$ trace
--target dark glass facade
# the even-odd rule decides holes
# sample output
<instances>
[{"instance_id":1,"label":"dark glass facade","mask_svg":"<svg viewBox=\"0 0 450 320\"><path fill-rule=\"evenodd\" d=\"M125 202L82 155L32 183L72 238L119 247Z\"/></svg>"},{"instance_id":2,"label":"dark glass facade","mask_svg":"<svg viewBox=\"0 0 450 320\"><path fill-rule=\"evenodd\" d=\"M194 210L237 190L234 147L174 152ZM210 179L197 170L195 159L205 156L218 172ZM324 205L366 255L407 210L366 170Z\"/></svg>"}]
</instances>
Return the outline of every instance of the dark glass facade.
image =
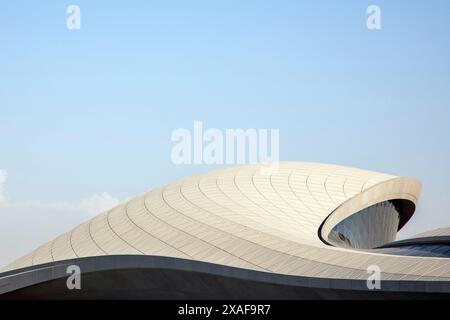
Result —
<instances>
[{"instance_id":1,"label":"dark glass facade","mask_svg":"<svg viewBox=\"0 0 450 320\"><path fill-rule=\"evenodd\" d=\"M396 247L383 248L372 250L372 252L377 253L397 255L406 256L433 257L450 258L450 243L446 244L414 244Z\"/></svg>"}]
</instances>

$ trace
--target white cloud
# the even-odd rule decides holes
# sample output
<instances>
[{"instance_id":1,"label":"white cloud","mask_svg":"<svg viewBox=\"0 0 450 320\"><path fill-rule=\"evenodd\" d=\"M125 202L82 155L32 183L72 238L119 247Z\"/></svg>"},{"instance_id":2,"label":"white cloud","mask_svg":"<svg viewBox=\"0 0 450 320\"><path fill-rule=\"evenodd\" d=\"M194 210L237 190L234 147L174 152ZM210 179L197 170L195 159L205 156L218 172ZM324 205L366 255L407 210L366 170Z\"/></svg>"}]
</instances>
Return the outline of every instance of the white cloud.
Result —
<instances>
[{"instance_id":1,"label":"white cloud","mask_svg":"<svg viewBox=\"0 0 450 320\"><path fill-rule=\"evenodd\" d=\"M74 202L34 202L14 201L10 199L6 199L4 195L4 187L7 176L6 170L0 170L0 232L1 236L0 247L0 267L29 252L50 240L98 214L112 208L121 202L123 202L106 192L92 195Z\"/></svg>"},{"instance_id":2,"label":"white cloud","mask_svg":"<svg viewBox=\"0 0 450 320\"><path fill-rule=\"evenodd\" d=\"M66 203L13 203L6 201L0 205L0 232L1 236L0 247L0 266L4 265L29 252L59 235L71 229L84 221L88 220L91 216L85 212L76 210L74 206Z\"/></svg>"},{"instance_id":3,"label":"white cloud","mask_svg":"<svg viewBox=\"0 0 450 320\"><path fill-rule=\"evenodd\" d=\"M79 209L86 212L90 214L97 214L108 210L118 205L120 202L119 200L113 197L107 192L104 192L99 194L95 194L87 198L81 200L79 204Z\"/></svg>"},{"instance_id":4,"label":"white cloud","mask_svg":"<svg viewBox=\"0 0 450 320\"><path fill-rule=\"evenodd\" d=\"M3 202L5 200L4 191L4 185L6 181L7 177L7 172L4 170L0 169L0 202Z\"/></svg>"}]
</instances>

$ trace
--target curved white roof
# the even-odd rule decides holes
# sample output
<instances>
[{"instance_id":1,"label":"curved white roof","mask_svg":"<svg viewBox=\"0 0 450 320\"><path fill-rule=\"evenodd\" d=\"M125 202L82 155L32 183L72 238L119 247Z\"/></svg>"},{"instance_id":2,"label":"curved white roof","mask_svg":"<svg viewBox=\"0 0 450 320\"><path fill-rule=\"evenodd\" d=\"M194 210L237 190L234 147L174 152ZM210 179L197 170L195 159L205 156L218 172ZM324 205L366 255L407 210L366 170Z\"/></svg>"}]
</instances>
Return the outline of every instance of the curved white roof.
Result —
<instances>
[{"instance_id":1,"label":"curved white roof","mask_svg":"<svg viewBox=\"0 0 450 320\"><path fill-rule=\"evenodd\" d=\"M385 279L450 279L450 268L449 259L390 256L332 247L324 243L319 236L320 229L324 236L335 225L350 215L381 201L396 199L404 199L416 203L420 193L420 185L418 181L370 171L340 166L314 163L287 162L280 164L279 169L269 174L263 165L248 165L217 170L182 180L144 194L99 215L67 232L7 266L2 271L80 257L108 255L148 255L181 258L268 272L315 277L365 279L368 265L376 265L381 268Z\"/></svg>"}]
</instances>

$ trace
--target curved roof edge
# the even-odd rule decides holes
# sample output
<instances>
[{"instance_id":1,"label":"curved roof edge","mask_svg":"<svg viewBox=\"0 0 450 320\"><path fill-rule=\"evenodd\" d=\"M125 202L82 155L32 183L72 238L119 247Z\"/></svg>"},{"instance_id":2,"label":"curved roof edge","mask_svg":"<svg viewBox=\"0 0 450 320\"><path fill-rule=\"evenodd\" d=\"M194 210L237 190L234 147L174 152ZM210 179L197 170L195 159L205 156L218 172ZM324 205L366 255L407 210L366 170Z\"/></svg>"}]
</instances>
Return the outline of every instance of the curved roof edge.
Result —
<instances>
[{"instance_id":1,"label":"curved roof edge","mask_svg":"<svg viewBox=\"0 0 450 320\"><path fill-rule=\"evenodd\" d=\"M369 207L382 202L392 200L403 200L399 205L400 220L399 231L410 219L415 211L417 203L421 193L422 185L417 179L411 178L397 177L377 184L367 189L345 202L332 212L323 222L318 231L319 238L325 243L329 245L328 237L335 226L344 220L357 213Z\"/></svg>"},{"instance_id":2,"label":"curved roof edge","mask_svg":"<svg viewBox=\"0 0 450 320\"><path fill-rule=\"evenodd\" d=\"M157 256L127 255L102 256L79 258L43 264L38 266L28 267L12 271L5 272L0 274L0 295L55 280L68 277L66 271L68 266L77 265L82 270L83 274L119 270L151 270L160 269L164 270L185 271L192 273L200 273L265 283L315 288L366 291L370 291L367 287L367 281L363 279L331 279L302 276L297 276L265 272L183 259ZM383 292L407 292L450 293L450 283L446 281L394 280L383 280Z\"/></svg>"}]
</instances>

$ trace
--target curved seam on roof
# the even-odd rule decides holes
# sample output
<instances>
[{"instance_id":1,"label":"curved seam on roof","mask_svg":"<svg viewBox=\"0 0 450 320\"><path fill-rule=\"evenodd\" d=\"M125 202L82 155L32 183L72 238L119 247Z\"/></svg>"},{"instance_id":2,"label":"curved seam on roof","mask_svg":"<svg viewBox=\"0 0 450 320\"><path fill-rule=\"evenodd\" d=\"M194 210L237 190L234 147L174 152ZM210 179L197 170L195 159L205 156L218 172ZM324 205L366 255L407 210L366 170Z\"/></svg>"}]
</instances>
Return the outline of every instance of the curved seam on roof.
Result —
<instances>
[{"instance_id":1,"label":"curved seam on roof","mask_svg":"<svg viewBox=\"0 0 450 320\"><path fill-rule=\"evenodd\" d=\"M349 176L347 175L342 185L342 190L346 200L347 199L349 198L346 193L345 190L345 186L349 178Z\"/></svg>"},{"instance_id":2,"label":"curved seam on roof","mask_svg":"<svg viewBox=\"0 0 450 320\"><path fill-rule=\"evenodd\" d=\"M324 211L328 212L329 210L324 207L321 202L317 200L317 199L311 191L309 187L309 180L311 176L311 174L308 174L307 176L306 183L305 181L307 189L311 196L317 204L324 209Z\"/></svg>"},{"instance_id":3,"label":"curved seam on roof","mask_svg":"<svg viewBox=\"0 0 450 320\"><path fill-rule=\"evenodd\" d=\"M53 249L54 243L60 236L59 236L55 238L51 241L50 248L50 253L52 261L56 261L54 259L53 253Z\"/></svg>"},{"instance_id":4,"label":"curved seam on roof","mask_svg":"<svg viewBox=\"0 0 450 320\"><path fill-rule=\"evenodd\" d=\"M251 203L256 207L261 209L261 210L266 212L269 216L273 216L273 212L268 211L267 209L261 206L247 195L241 187L237 184L236 179L237 175L243 170L241 169L234 174L233 181L235 187L239 193L243 196ZM271 201L267 199L255 185L254 180L253 182L254 173L258 168L254 169L256 170L251 171L251 184L260 195L276 209L281 212L286 216L287 216L285 212L283 211ZM283 230L281 230L284 234L285 232L287 235L292 237L292 234ZM264 219L266 219L266 217L264 216L260 216ZM294 220L295 224L297 224L296 220L295 222ZM276 228L276 230L280 230L280 229Z\"/></svg>"},{"instance_id":5,"label":"curved seam on roof","mask_svg":"<svg viewBox=\"0 0 450 320\"><path fill-rule=\"evenodd\" d=\"M218 231L224 234L230 236L234 240L241 240L255 244L255 243L251 242L247 240L236 236L228 232L208 224L199 220L193 218L182 213L173 207L169 204L168 204L172 209L196 223ZM262 267L232 253L218 246L211 243L207 243L210 245L218 249L227 253L232 256L237 258L259 268L266 270L268 270ZM184 201L190 204L198 209L208 213L210 215L215 216L215 215L203 208L201 208L189 201L184 195L182 188L183 183L179 187L179 193ZM202 241L204 241L203 239L196 237ZM262 247L264 246L258 245L256 245ZM163 200L167 203L165 199ZM241 224L235 223L239 225ZM244 228L246 227L242 225Z\"/></svg>"},{"instance_id":6,"label":"curved seam on roof","mask_svg":"<svg viewBox=\"0 0 450 320\"><path fill-rule=\"evenodd\" d=\"M333 174L334 172L330 173L332 174L327 175L324 181L323 186L326 192L326 193L330 199L331 201L334 205L338 205L334 199L332 198L327 188L327 184L328 180Z\"/></svg>"},{"instance_id":7,"label":"curved seam on roof","mask_svg":"<svg viewBox=\"0 0 450 320\"><path fill-rule=\"evenodd\" d=\"M240 188L236 182L236 178L238 174L241 170L239 170L233 176L233 183L235 187L239 192L241 194L250 202L257 207L261 209L270 215L269 216L273 214L265 208L262 207L257 203L248 197L246 193ZM260 216L263 218L264 218L264 216Z\"/></svg>"},{"instance_id":8,"label":"curved seam on roof","mask_svg":"<svg viewBox=\"0 0 450 320\"><path fill-rule=\"evenodd\" d=\"M195 224L202 225L209 229L213 229L226 236L230 236L231 240L235 241L236 240L242 240L245 242L251 242L246 239L239 237L235 236L231 233L213 226L207 223L202 221L186 215L172 206L165 200L170 207L178 213L184 216ZM187 203L196 208L198 212L204 212L213 217L220 218L209 211L196 205L186 198L182 190L182 184L179 187L179 195L181 195L185 203ZM238 259L262 269L265 269L258 265L254 264L247 260L219 246L209 243L209 244L218 249L225 252L234 257L238 258ZM232 224L241 226L245 229L249 229L246 227L238 223L232 222ZM201 238L195 237L203 241L205 241Z\"/></svg>"},{"instance_id":9,"label":"curved seam on roof","mask_svg":"<svg viewBox=\"0 0 450 320\"><path fill-rule=\"evenodd\" d=\"M190 258L194 258L193 257L183 252L176 248L177 247L172 246L163 240L158 238L142 228L131 218L128 212L128 205L125 210L127 217L130 221L132 223L139 229L143 231L145 233L152 238L160 242L164 245L174 250L184 256L186 256ZM143 200L143 204L145 201L145 196L142 198L137 198ZM133 201L132 199L130 202ZM138 199L133 199L136 200Z\"/></svg>"},{"instance_id":10,"label":"curved seam on roof","mask_svg":"<svg viewBox=\"0 0 450 320\"><path fill-rule=\"evenodd\" d=\"M309 219L307 216L305 216L303 212L298 209L295 208L295 206L285 199L278 190L273 183L272 177L274 176L272 175L270 175L270 184L272 188L278 196L281 199L290 207L297 213L301 215L308 223L313 224ZM280 175L278 175L281 177L284 177ZM292 193L293 193L292 189L291 192ZM302 203L304 202L298 201ZM289 177L289 175L286 176ZM297 221L296 221L297 223L299 222Z\"/></svg>"},{"instance_id":11,"label":"curved seam on roof","mask_svg":"<svg viewBox=\"0 0 450 320\"><path fill-rule=\"evenodd\" d=\"M61 246L63 247L62 251L63 253L62 255L66 254L66 255L71 253L71 249L68 237L69 235L69 231L60 235L54 239L54 244L53 244L51 249L52 251L52 255L53 261L59 261L58 257L57 259L56 256L56 252L55 248L57 243L60 242L61 242Z\"/></svg>"},{"instance_id":12,"label":"curved seam on roof","mask_svg":"<svg viewBox=\"0 0 450 320\"><path fill-rule=\"evenodd\" d=\"M290 207L294 212L298 214L303 215L302 212L297 209L289 202L283 197L281 195L275 187L273 183L273 179L271 179L275 176L274 174L270 174L269 177L269 184L271 188L275 193L279 199L280 199ZM289 213L289 217L292 217L296 224L298 224L298 220L296 219L297 215L296 214L294 219ZM274 203L270 200L268 201L271 201L274 206L279 208L279 209L285 211L281 208L280 208ZM256 185L255 183L255 188L259 188ZM253 181L254 176L254 174L252 179ZM280 176L279 173L278 176Z\"/></svg>"},{"instance_id":13,"label":"curved seam on roof","mask_svg":"<svg viewBox=\"0 0 450 320\"><path fill-rule=\"evenodd\" d=\"M219 191L230 200L245 210L248 210L253 211L247 207L245 207L238 203L231 197L218 185L217 181L219 177L218 175L216 178L216 184ZM258 232L264 233L270 236L275 236L284 241L288 241L292 243L298 245L302 245L297 241L293 241L277 235L269 234L265 232L261 231ZM248 200L251 201L246 194L242 193L239 187L236 186L237 191L244 197ZM286 233L282 230L280 230L276 228L273 229L277 231L278 232L282 231L280 232ZM297 196L291 188L290 185L289 187L294 195ZM293 235L291 235L287 233L285 234L291 237ZM257 204L253 204L257 207L260 208ZM261 218L265 218L264 216L260 216ZM271 226L263 226L271 228ZM272 213L268 212L269 216L270 215ZM311 245L309 244L304 244L309 246ZM299 199L299 201L301 201L302 202L303 201Z\"/></svg>"},{"instance_id":14,"label":"curved seam on roof","mask_svg":"<svg viewBox=\"0 0 450 320\"><path fill-rule=\"evenodd\" d=\"M352 195L348 195L346 191L345 193L345 188L351 180L352 178L356 178L349 175L345 182L343 186L344 192L346 195L346 201L347 201L352 198L361 193L361 189L358 193Z\"/></svg>"},{"instance_id":15,"label":"curved seam on roof","mask_svg":"<svg viewBox=\"0 0 450 320\"><path fill-rule=\"evenodd\" d=\"M32 266L36 265L34 263L34 259L37 253L37 252L41 247L40 245L39 247L35 249L32 253L31 260L31 264Z\"/></svg>"},{"instance_id":16,"label":"curved seam on roof","mask_svg":"<svg viewBox=\"0 0 450 320\"><path fill-rule=\"evenodd\" d=\"M360 192L360 193L363 192L364 188L370 179L371 178L369 178L365 180L361 187Z\"/></svg>"},{"instance_id":17,"label":"curved seam on roof","mask_svg":"<svg viewBox=\"0 0 450 320\"><path fill-rule=\"evenodd\" d=\"M236 182L236 178L239 173L241 170L242 169L238 170L237 171L233 177L233 182L235 189L251 203L256 207L261 209L261 211L265 211L269 216L272 216L274 214L265 208L260 206L258 203L253 200L240 188ZM266 219L266 217L260 215L261 218ZM283 232L289 234L283 230L280 230ZM251 209L247 208L245 209L249 210ZM277 227L276 230L279 230ZM222 192L224 191L222 190L221 190ZM260 191L258 190L257 190L258 192Z\"/></svg>"},{"instance_id":18,"label":"curved seam on roof","mask_svg":"<svg viewBox=\"0 0 450 320\"><path fill-rule=\"evenodd\" d=\"M156 215L147 205L147 201L149 194L148 194L144 196L144 202L143 202L146 213L151 216L155 219L159 221L164 225L171 229L175 230L188 236L188 238L195 238L195 237L188 233L172 225ZM176 247L168 242L165 241L161 239L161 241L165 242L166 243L170 246L175 248L179 251L188 256L192 259L194 259L194 257L189 254L184 250L182 250L182 247ZM164 206L165 202L162 193L162 189L161 191L160 189L157 195L160 196ZM167 204L165 205L170 208Z\"/></svg>"},{"instance_id":19,"label":"curved seam on roof","mask_svg":"<svg viewBox=\"0 0 450 320\"><path fill-rule=\"evenodd\" d=\"M107 221L108 225L114 234L121 240L130 247L135 250L141 253L142 254L144 254L145 253L138 249L133 245L126 240L120 235L118 233L113 227L110 222L110 218L109 217L111 213L114 209L110 211L109 211L107 215ZM118 213L120 214L126 211L125 210L125 209L128 204L128 201L126 204L122 205L122 210Z\"/></svg>"},{"instance_id":20,"label":"curved seam on roof","mask_svg":"<svg viewBox=\"0 0 450 320\"><path fill-rule=\"evenodd\" d=\"M181 229L158 217L157 218L157 219L162 221L163 223L180 232L185 234L189 237L193 239L196 239L203 243L204 243L210 248L216 248L220 251L224 252L229 255L237 259L259 268L264 269L261 267L253 264L232 254L225 250L220 248L215 245L208 242L200 238ZM165 198L164 193L165 189L166 190L166 186L161 192L160 194L163 201L172 211L186 217L187 218L191 220L193 220L193 219L186 215L182 213L170 205ZM149 212L153 214L147 207L146 203L145 202L145 206Z\"/></svg>"},{"instance_id":21,"label":"curved seam on roof","mask_svg":"<svg viewBox=\"0 0 450 320\"><path fill-rule=\"evenodd\" d=\"M297 221L288 213L286 213L283 209L279 207L275 204L263 194L260 190L256 185L254 180L255 176L255 171L254 171L252 172L251 173L251 184L256 191L260 194L262 198L268 202L275 208L279 211L286 217L290 220L296 225L297 225Z\"/></svg>"},{"instance_id":22,"label":"curved seam on roof","mask_svg":"<svg viewBox=\"0 0 450 320\"><path fill-rule=\"evenodd\" d=\"M102 215L103 214L100 214L89 221L88 229L89 235L91 239L95 246L97 246L104 254L108 254L95 240L92 234L91 229L92 222L96 219ZM107 214L111 211L110 209Z\"/></svg>"},{"instance_id":23,"label":"curved seam on roof","mask_svg":"<svg viewBox=\"0 0 450 320\"><path fill-rule=\"evenodd\" d=\"M270 228L277 232L281 231L279 229L273 228L262 223L257 220L263 218L262 216L258 214L259 213L249 208L248 207L238 203L227 194L223 190L218 184L218 180L220 176L216 176L214 180L216 189L218 191L236 206L252 214L253 218L252 217L248 217L249 220L265 228ZM209 198L208 199L224 209L233 211L233 212L238 215L240 214L234 210L236 209L225 207L226 206L220 204L216 201L208 197L202 189L201 184L201 179L198 184L198 188L205 198ZM253 229L259 232L261 231L255 229ZM241 194L241 195L245 197L246 196Z\"/></svg>"},{"instance_id":24,"label":"curved seam on roof","mask_svg":"<svg viewBox=\"0 0 450 320\"><path fill-rule=\"evenodd\" d=\"M218 230L224 233L232 236L233 238L242 239L245 241L260 247L266 248L270 250L285 254L288 254L294 257L298 257L300 256L295 256L284 251L280 251L279 249L275 249L255 242L241 237L237 237L233 235L233 234L222 229L218 229L218 228L210 225L201 221L191 218L196 221L202 224L207 226ZM278 235L270 234L263 231L253 229L253 228L246 226L234 221L224 218L222 218L232 223L243 227L248 230L254 231L257 233L263 234L270 237L275 238L282 241L287 242L291 245L299 246L300 244L298 242L286 239ZM182 196L184 200L185 200L200 210L207 212L208 214L220 218L222 217L217 216L205 209L197 205L188 199L187 199L182 190L181 191ZM214 203L216 202L212 200ZM221 206L220 204L217 205Z\"/></svg>"},{"instance_id":25,"label":"curved seam on roof","mask_svg":"<svg viewBox=\"0 0 450 320\"><path fill-rule=\"evenodd\" d=\"M67 232L60 235L53 240L54 241L54 245L53 243L51 249L52 257L53 261L59 261L59 259L55 259L55 255L54 254L55 250L54 250L56 242L58 241L62 241L58 239L62 239L64 238L65 240L62 245L66 247L65 250L70 249L68 241L69 232ZM71 251L69 250L68 250L69 252ZM64 250L63 251L64 253Z\"/></svg>"},{"instance_id":26,"label":"curved seam on roof","mask_svg":"<svg viewBox=\"0 0 450 320\"><path fill-rule=\"evenodd\" d=\"M253 213L255 218L258 219L264 219L265 217L260 214L259 213L259 212L254 210L247 205L241 204L239 203L234 199L227 193L223 189L219 184L218 182L219 178L226 179L226 177L222 175L222 176L217 175L215 179L215 183L217 188L221 193L223 195L226 197L236 205L244 210L248 212L252 212ZM231 186L234 187L234 191L236 191L250 203L254 205L254 206L263 210L260 211L265 211L270 214L270 213L265 210L253 202L248 198L246 194L244 194L236 184L234 180L235 178L235 173L231 178L230 180L232 180ZM277 232L283 232L284 234L284 231L274 227L265 225L260 222L258 223L260 224L267 228L272 228Z\"/></svg>"},{"instance_id":27,"label":"curved seam on roof","mask_svg":"<svg viewBox=\"0 0 450 320\"><path fill-rule=\"evenodd\" d=\"M73 232L78 226L74 228L70 231L69 239L69 243L72 250L74 254L77 258L79 257L75 250L73 246L72 238Z\"/></svg>"},{"instance_id":28,"label":"curved seam on roof","mask_svg":"<svg viewBox=\"0 0 450 320\"><path fill-rule=\"evenodd\" d=\"M266 235L274 236L275 235L250 227L250 226L239 223L234 220L225 217L221 215L214 215L220 218L230 222L241 226L256 233L262 233ZM239 215L234 209L223 206L213 199L208 197L201 188L201 180L199 180L197 187L201 194L209 201L220 207L225 210L234 212L234 214ZM251 222L259 225L264 228L272 229L277 232L282 231L269 226L265 225L258 221L251 218L248 218ZM238 204L233 200L220 189L218 189L221 193L231 201L236 204ZM185 196L186 200L198 207L205 210L194 203ZM283 240L290 241L295 243L294 241L283 238L285 237L275 236ZM248 209L241 206L242 209L246 210ZM216 178L216 187L217 185L217 176Z\"/></svg>"},{"instance_id":29,"label":"curved seam on roof","mask_svg":"<svg viewBox=\"0 0 450 320\"><path fill-rule=\"evenodd\" d=\"M233 181L236 188L248 201L252 203L257 207L261 209L271 216L274 214L263 207L261 207L258 203L253 200L240 188L236 182L236 178L240 171L242 171L243 170L238 170L234 177ZM255 186L254 187L258 193L270 203L271 203L273 207L284 213L279 207L275 205L263 195L261 193L259 189ZM254 186L253 180L254 170L252 173L252 183ZM267 217L262 216L262 218L264 218L265 219Z\"/></svg>"},{"instance_id":30,"label":"curved seam on roof","mask_svg":"<svg viewBox=\"0 0 450 320\"><path fill-rule=\"evenodd\" d=\"M293 175L293 173L291 172L288 177L288 184L289 188L291 191L295 196L310 212L311 213L316 215L319 213L309 207L306 203L297 193L293 188L292 186L291 179Z\"/></svg>"}]
</instances>

